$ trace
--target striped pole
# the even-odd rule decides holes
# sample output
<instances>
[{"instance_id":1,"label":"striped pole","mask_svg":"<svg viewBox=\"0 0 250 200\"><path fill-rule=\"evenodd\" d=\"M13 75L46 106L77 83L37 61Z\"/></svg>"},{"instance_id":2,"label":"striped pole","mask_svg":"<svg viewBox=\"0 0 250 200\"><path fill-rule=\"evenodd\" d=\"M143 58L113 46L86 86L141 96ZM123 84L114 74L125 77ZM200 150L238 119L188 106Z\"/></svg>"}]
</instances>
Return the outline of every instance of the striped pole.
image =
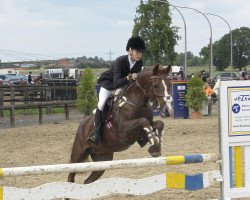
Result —
<instances>
[{"instance_id":1,"label":"striped pole","mask_svg":"<svg viewBox=\"0 0 250 200\"><path fill-rule=\"evenodd\" d=\"M62 164L53 165L33 166L26 167L6 168L0 168L0 178L17 176L34 175L63 173L76 172L96 171L112 169L131 168L148 167L153 166L174 165L194 163L210 162L214 162L219 159L219 155L215 154L188 154L190 155L178 156L161 157L155 158L144 158L140 159L122 160L109 161L99 162L84 163Z\"/></svg>"}]
</instances>

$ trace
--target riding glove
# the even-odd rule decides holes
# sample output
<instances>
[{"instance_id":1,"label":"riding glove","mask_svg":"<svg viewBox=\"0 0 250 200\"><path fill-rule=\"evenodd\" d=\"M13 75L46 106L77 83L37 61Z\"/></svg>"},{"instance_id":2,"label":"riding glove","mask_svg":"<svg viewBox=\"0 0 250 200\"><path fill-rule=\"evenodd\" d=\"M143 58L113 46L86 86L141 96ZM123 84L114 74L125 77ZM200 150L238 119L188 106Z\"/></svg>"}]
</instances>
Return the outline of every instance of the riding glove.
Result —
<instances>
[{"instance_id":1,"label":"riding glove","mask_svg":"<svg viewBox=\"0 0 250 200\"><path fill-rule=\"evenodd\" d=\"M129 82L132 78L132 74L128 74L128 76L126 77Z\"/></svg>"},{"instance_id":2,"label":"riding glove","mask_svg":"<svg viewBox=\"0 0 250 200\"><path fill-rule=\"evenodd\" d=\"M130 80L128 81L132 80L136 80L138 76L138 74L136 73L131 73L133 74L129 74L127 77L127 80Z\"/></svg>"},{"instance_id":3,"label":"riding glove","mask_svg":"<svg viewBox=\"0 0 250 200\"><path fill-rule=\"evenodd\" d=\"M136 73L132 73L132 80L136 80L138 76L138 74Z\"/></svg>"}]
</instances>

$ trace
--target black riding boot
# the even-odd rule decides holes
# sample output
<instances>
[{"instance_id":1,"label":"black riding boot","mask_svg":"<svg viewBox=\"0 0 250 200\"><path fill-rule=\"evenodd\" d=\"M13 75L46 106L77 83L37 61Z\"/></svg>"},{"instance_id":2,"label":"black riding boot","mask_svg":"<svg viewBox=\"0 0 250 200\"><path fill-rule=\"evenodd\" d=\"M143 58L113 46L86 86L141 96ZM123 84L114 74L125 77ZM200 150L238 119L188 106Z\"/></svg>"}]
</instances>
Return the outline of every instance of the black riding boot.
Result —
<instances>
[{"instance_id":1,"label":"black riding boot","mask_svg":"<svg viewBox=\"0 0 250 200\"><path fill-rule=\"evenodd\" d=\"M96 110L95 119L94 118L95 124L95 130L91 132L91 133L88 139L89 141L95 144L98 144L100 141L100 136L101 132L100 134L102 127L102 111L97 108Z\"/></svg>"}]
</instances>

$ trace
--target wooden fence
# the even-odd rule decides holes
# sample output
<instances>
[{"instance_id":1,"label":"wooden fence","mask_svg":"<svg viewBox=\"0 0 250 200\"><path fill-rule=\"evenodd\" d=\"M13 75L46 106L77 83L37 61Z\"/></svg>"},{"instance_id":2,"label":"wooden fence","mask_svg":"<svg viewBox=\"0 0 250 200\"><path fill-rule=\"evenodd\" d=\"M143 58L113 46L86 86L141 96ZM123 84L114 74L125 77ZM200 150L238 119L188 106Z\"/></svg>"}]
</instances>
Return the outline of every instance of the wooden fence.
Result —
<instances>
[{"instance_id":1,"label":"wooden fence","mask_svg":"<svg viewBox=\"0 0 250 200\"><path fill-rule=\"evenodd\" d=\"M77 96L76 91L76 86L50 86L46 85L36 86L22 86L18 85L16 86L4 86L0 87L0 117L4 117L4 111L9 109L10 113L10 121L11 127L15 127L15 110L20 109L32 109L37 108L39 111L39 123L41 124L43 123L42 110L43 108L47 108L47 114L51 114L52 107L64 107L65 116L67 121L69 118L69 107L75 107L76 100Z\"/></svg>"}]
</instances>

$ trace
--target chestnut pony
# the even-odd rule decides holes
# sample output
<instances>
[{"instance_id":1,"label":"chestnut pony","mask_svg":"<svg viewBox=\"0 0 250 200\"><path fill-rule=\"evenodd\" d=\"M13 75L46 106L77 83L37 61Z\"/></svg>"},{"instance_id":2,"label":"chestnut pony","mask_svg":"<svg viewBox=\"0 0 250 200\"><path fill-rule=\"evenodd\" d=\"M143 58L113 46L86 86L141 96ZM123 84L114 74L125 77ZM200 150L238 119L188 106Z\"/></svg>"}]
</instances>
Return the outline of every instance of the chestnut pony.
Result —
<instances>
[{"instance_id":1,"label":"chestnut pony","mask_svg":"<svg viewBox=\"0 0 250 200\"><path fill-rule=\"evenodd\" d=\"M94 128L94 117L93 115L85 117L78 127L72 150L70 163L77 163L84 162L90 156L93 162L100 161L108 161L113 160L113 156L114 152L118 152L126 150L133 144L141 139L145 141L149 141L150 145L148 151L152 157L161 156L161 140L164 124L161 120L153 121L153 113L152 108L149 103L152 100L156 100L158 104L158 108L161 109L169 97L170 85L170 81L167 76L171 69L170 64L167 68L163 68L158 64L153 69L145 69L140 72L137 80L129 84L124 91L120 93L118 99L114 102L107 123L107 120L102 130L101 142L97 145L91 144L87 139ZM100 171L93 171L90 175L84 182L86 184L93 182L100 178L103 174L104 170ZM70 173L68 176L68 182L74 182L76 173Z\"/></svg>"}]
</instances>

